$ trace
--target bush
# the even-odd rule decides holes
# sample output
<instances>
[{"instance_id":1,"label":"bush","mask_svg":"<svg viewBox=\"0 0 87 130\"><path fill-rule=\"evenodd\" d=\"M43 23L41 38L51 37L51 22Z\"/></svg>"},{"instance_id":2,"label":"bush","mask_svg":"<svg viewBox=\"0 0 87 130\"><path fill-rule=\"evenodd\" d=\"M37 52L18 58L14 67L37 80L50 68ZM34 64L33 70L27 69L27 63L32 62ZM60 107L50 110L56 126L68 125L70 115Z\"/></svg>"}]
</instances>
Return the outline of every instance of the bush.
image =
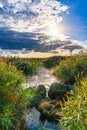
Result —
<instances>
[{"instance_id":1,"label":"bush","mask_svg":"<svg viewBox=\"0 0 87 130\"><path fill-rule=\"evenodd\" d=\"M38 67L39 63L32 61L31 61L28 59L15 58L11 58L6 61L8 62L6 63L11 64L17 67L17 69L22 71L26 76L29 75L29 76L35 74Z\"/></svg>"},{"instance_id":2,"label":"bush","mask_svg":"<svg viewBox=\"0 0 87 130\"><path fill-rule=\"evenodd\" d=\"M58 98L57 97L62 95L63 96L68 90L68 86L65 86L59 83L53 83L50 88L49 93L48 91L48 96L52 99Z\"/></svg>"},{"instance_id":3,"label":"bush","mask_svg":"<svg viewBox=\"0 0 87 130\"><path fill-rule=\"evenodd\" d=\"M67 96L67 102L66 100L63 104L62 102L61 108L62 106L62 119L60 120L60 124L63 129L66 130L87 130L87 77L86 79L82 80L79 86L75 87L77 86L74 87L74 91L73 91L69 94L72 96Z\"/></svg>"},{"instance_id":4,"label":"bush","mask_svg":"<svg viewBox=\"0 0 87 130\"><path fill-rule=\"evenodd\" d=\"M44 62L44 66L49 69L53 68L54 67L60 63L64 58L65 57L58 56L60 57L56 56L55 57L47 58L46 62L45 60Z\"/></svg>"},{"instance_id":5,"label":"bush","mask_svg":"<svg viewBox=\"0 0 87 130\"><path fill-rule=\"evenodd\" d=\"M74 84L77 79L80 81L81 79L87 76L87 57L85 56L77 56L79 57L73 56L75 57L69 57L62 61L59 65L55 67L54 72L55 76L60 79L63 83L68 84Z\"/></svg>"},{"instance_id":6,"label":"bush","mask_svg":"<svg viewBox=\"0 0 87 130\"><path fill-rule=\"evenodd\" d=\"M25 111L27 107L29 104L30 99L34 97L34 96L31 95L30 91L23 89L21 84L24 82L24 77L21 72L18 72L16 68L14 66L8 65L2 62L0 62L0 130L15 130L19 129L20 130L25 129Z\"/></svg>"}]
</instances>

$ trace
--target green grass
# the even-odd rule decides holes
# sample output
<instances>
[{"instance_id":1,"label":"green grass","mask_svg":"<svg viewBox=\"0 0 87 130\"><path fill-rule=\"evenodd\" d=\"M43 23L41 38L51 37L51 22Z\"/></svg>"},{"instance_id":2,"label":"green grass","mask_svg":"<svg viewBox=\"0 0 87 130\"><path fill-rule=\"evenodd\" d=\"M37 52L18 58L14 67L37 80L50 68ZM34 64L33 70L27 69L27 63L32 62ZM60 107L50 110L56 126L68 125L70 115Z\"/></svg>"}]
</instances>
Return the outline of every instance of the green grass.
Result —
<instances>
[{"instance_id":1,"label":"green grass","mask_svg":"<svg viewBox=\"0 0 87 130\"><path fill-rule=\"evenodd\" d=\"M68 95L67 96L67 101L65 101L65 102L61 104L62 110L62 119L60 121L60 125L63 129L64 130L87 130L87 78L85 78L85 79L81 81L79 85L74 87L74 90Z\"/></svg>"},{"instance_id":2,"label":"green grass","mask_svg":"<svg viewBox=\"0 0 87 130\"><path fill-rule=\"evenodd\" d=\"M34 99L34 94L29 90L23 89L22 83L23 83L25 79L22 73L16 69L17 68L11 65L6 64L6 63L2 61L4 60L0 60L0 130L24 130L26 128L25 119L25 113L30 104L32 99Z\"/></svg>"},{"instance_id":3,"label":"green grass","mask_svg":"<svg viewBox=\"0 0 87 130\"><path fill-rule=\"evenodd\" d=\"M85 77L87 77L87 56L70 56L72 57L67 57L65 60L61 61L59 65L57 65L54 69L54 75L59 79L60 79L61 82L67 84L73 84L77 81L75 80L79 80L79 81Z\"/></svg>"}]
</instances>

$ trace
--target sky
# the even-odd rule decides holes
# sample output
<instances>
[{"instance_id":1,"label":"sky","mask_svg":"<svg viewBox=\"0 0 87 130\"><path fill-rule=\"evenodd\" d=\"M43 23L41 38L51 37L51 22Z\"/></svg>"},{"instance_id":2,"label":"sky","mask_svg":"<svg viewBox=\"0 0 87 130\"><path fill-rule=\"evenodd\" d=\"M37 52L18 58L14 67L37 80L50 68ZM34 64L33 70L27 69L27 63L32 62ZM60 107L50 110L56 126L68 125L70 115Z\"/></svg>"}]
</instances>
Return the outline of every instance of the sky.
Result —
<instances>
[{"instance_id":1,"label":"sky","mask_svg":"<svg viewBox=\"0 0 87 130\"><path fill-rule=\"evenodd\" d=\"M67 4L69 7L69 14L66 16L65 17L66 24L68 25L69 29L70 30L68 30L73 37L74 38L82 40L87 40L87 34L86 36L87 32L87 0L60 0L63 4Z\"/></svg>"},{"instance_id":2,"label":"sky","mask_svg":"<svg viewBox=\"0 0 87 130\"><path fill-rule=\"evenodd\" d=\"M59 39L63 41L68 39L82 41L86 46L87 44L87 11L86 7L87 3L87 0L0 0L0 28L5 28L3 29L11 30L19 32L23 32L23 33L27 32L32 33L39 33L48 36L54 37Z\"/></svg>"}]
</instances>

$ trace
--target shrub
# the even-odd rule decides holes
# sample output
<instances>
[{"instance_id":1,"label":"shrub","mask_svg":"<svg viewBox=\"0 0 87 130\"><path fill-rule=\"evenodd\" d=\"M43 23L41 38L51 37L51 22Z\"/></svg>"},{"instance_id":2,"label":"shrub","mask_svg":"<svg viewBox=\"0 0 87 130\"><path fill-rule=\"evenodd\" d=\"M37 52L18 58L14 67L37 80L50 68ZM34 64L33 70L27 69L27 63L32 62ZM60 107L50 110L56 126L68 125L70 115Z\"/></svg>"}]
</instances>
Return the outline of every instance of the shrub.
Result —
<instances>
[{"instance_id":1,"label":"shrub","mask_svg":"<svg viewBox=\"0 0 87 130\"><path fill-rule=\"evenodd\" d=\"M0 62L0 130L15 130L19 129L20 130L25 129L25 125L24 121L25 117L25 111L29 103L31 96L33 99L33 97L30 92L31 91L26 91L28 90L23 89L21 84L24 82L24 77L21 72L17 71L17 70L14 66L8 65L2 62Z\"/></svg>"},{"instance_id":2,"label":"shrub","mask_svg":"<svg viewBox=\"0 0 87 130\"><path fill-rule=\"evenodd\" d=\"M49 69L53 68L54 67L60 63L64 58L65 57L58 56L60 57L56 56L55 57L47 58L46 62L45 60L44 62L44 66Z\"/></svg>"},{"instance_id":3,"label":"shrub","mask_svg":"<svg viewBox=\"0 0 87 130\"><path fill-rule=\"evenodd\" d=\"M63 129L66 130L87 130L87 77L86 79L82 80L79 86L75 87L77 86L74 87L74 91L73 91L69 94L72 96L67 96L67 102L66 100L63 104L62 102L61 108L62 106L62 119L60 120L60 124Z\"/></svg>"},{"instance_id":4,"label":"shrub","mask_svg":"<svg viewBox=\"0 0 87 130\"><path fill-rule=\"evenodd\" d=\"M15 58L11 58L7 60L7 63L10 64L14 65L18 68L17 69L22 71L26 76L29 75L29 76L35 74L38 67L39 63L32 61L31 61L28 59Z\"/></svg>"},{"instance_id":5,"label":"shrub","mask_svg":"<svg viewBox=\"0 0 87 130\"><path fill-rule=\"evenodd\" d=\"M77 79L80 81L81 79L87 76L87 57L85 56L77 56L79 57L73 56L75 57L69 57L62 61L59 65L55 67L54 72L54 73L58 79L59 78L63 83L68 84L74 84Z\"/></svg>"}]
</instances>

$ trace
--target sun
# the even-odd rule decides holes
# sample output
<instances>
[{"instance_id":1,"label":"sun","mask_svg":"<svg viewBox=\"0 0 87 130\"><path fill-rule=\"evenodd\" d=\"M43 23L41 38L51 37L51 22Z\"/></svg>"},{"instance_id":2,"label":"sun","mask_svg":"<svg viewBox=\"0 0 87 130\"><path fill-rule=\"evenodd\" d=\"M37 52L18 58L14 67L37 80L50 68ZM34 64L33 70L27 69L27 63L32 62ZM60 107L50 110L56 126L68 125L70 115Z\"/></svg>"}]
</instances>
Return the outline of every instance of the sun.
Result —
<instances>
[{"instance_id":1,"label":"sun","mask_svg":"<svg viewBox=\"0 0 87 130\"><path fill-rule=\"evenodd\" d=\"M46 29L45 31L45 35L46 35L53 39L59 39L57 38L61 37L61 35L63 31L62 32L62 27L61 27L57 25L52 23L53 24L49 24Z\"/></svg>"},{"instance_id":2,"label":"sun","mask_svg":"<svg viewBox=\"0 0 87 130\"><path fill-rule=\"evenodd\" d=\"M57 29L53 27L51 28L49 28L48 33L49 36L54 37L58 37L60 35L60 31Z\"/></svg>"},{"instance_id":3,"label":"sun","mask_svg":"<svg viewBox=\"0 0 87 130\"><path fill-rule=\"evenodd\" d=\"M52 40L58 39L62 41L68 38L64 33L64 27L62 27L59 25L52 23L53 24L49 24L46 29L45 31L45 35L49 36L51 41Z\"/></svg>"},{"instance_id":4,"label":"sun","mask_svg":"<svg viewBox=\"0 0 87 130\"><path fill-rule=\"evenodd\" d=\"M60 31L60 27L56 26L58 25L52 24L53 25L50 24L47 29L47 35L53 37L58 37L59 36L61 32Z\"/></svg>"}]
</instances>

